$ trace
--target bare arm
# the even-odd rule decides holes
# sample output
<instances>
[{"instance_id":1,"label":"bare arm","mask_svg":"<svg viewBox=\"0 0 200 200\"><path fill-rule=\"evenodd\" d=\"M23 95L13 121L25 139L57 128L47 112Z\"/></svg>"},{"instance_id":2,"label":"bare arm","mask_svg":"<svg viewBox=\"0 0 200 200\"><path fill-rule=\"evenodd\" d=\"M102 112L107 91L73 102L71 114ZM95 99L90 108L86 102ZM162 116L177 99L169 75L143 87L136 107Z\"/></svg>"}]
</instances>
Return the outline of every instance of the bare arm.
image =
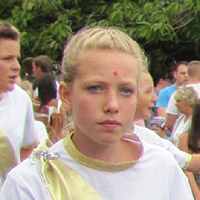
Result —
<instances>
[{"instance_id":1,"label":"bare arm","mask_svg":"<svg viewBox=\"0 0 200 200\"><path fill-rule=\"evenodd\" d=\"M196 182L194 176L192 172L187 172L186 170L185 174L187 175L192 191L195 198L195 200L200 200L200 191Z\"/></svg>"},{"instance_id":2,"label":"bare arm","mask_svg":"<svg viewBox=\"0 0 200 200\"><path fill-rule=\"evenodd\" d=\"M187 175L192 191L195 198L195 200L200 200L200 191L194 177L194 174L191 172L185 172L186 176ZM183 133L185 134L182 134L180 138L179 145L180 150L190 153L191 153L189 149L188 148L188 133Z\"/></svg>"},{"instance_id":3,"label":"bare arm","mask_svg":"<svg viewBox=\"0 0 200 200\"><path fill-rule=\"evenodd\" d=\"M157 115L160 116L166 117L166 108L160 107L158 107L157 110Z\"/></svg>"},{"instance_id":4,"label":"bare arm","mask_svg":"<svg viewBox=\"0 0 200 200\"><path fill-rule=\"evenodd\" d=\"M177 115L173 115L173 114L166 113L166 126L167 130L171 133L172 131L177 118Z\"/></svg>"},{"instance_id":5,"label":"bare arm","mask_svg":"<svg viewBox=\"0 0 200 200\"><path fill-rule=\"evenodd\" d=\"M187 171L193 172L197 172L200 171L200 154L193 154L192 157L192 159L187 169Z\"/></svg>"}]
</instances>

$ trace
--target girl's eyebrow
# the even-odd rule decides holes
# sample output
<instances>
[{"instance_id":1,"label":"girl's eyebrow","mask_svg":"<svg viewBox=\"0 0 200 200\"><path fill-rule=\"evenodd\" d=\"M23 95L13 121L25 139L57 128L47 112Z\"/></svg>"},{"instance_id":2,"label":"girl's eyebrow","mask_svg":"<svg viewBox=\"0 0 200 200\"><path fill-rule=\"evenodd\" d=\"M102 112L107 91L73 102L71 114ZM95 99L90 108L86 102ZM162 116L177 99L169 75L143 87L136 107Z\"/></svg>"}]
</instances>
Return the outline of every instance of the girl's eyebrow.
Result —
<instances>
[{"instance_id":1,"label":"girl's eyebrow","mask_svg":"<svg viewBox=\"0 0 200 200\"><path fill-rule=\"evenodd\" d=\"M101 78L97 77L92 77L88 79L83 79L83 82L86 84L95 83L99 84L97 83L102 84L106 84L107 80L107 79L100 77ZM120 84L124 85L129 84L133 85L134 84L135 86L136 82L132 80L134 79L129 78L127 79L128 78L124 78L122 79Z\"/></svg>"}]
</instances>

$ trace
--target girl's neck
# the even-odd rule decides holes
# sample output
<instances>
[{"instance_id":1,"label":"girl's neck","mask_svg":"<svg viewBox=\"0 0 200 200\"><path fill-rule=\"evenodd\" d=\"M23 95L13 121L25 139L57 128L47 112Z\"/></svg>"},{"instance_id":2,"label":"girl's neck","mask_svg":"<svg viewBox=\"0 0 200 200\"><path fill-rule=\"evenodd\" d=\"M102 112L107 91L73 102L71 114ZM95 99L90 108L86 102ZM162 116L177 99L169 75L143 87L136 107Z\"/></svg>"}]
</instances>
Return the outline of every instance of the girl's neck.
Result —
<instances>
[{"instance_id":1,"label":"girl's neck","mask_svg":"<svg viewBox=\"0 0 200 200\"><path fill-rule=\"evenodd\" d=\"M95 159L100 160L111 163L130 162L130 161L137 160L140 156L140 147L139 147L135 145L131 142L125 141L123 139L118 142L118 144L112 144L102 145L98 144L92 145L88 143L87 145L86 142L87 141L83 141L79 140L80 138L77 139L77 135L75 133L72 138L73 141L79 151L85 155L91 158Z\"/></svg>"}]
</instances>

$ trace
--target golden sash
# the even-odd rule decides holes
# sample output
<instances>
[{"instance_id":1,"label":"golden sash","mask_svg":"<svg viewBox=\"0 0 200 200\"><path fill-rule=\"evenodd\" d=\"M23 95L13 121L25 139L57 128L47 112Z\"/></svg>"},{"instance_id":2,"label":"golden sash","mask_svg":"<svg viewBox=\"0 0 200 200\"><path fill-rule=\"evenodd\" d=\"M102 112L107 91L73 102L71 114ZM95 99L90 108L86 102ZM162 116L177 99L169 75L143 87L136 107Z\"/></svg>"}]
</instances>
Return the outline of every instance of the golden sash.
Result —
<instances>
[{"instance_id":1,"label":"golden sash","mask_svg":"<svg viewBox=\"0 0 200 200\"><path fill-rule=\"evenodd\" d=\"M187 154L186 162L183 168L183 170L187 170L190 164L192 159L192 155L191 154Z\"/></svg>"},{"instance_id":2,"label":"golden sash","mask_svg":"<svg viewBox=\"0 0 200 200\"><path fill-rule=\"evenodd\" d=\"M4 181L6 177L8 172L14 167L18 164L17 163L15 156L15 153L11 144L7 136L3 131L0 127L0 168L1 176L2 174Z\"/></svg>"},{"instance_id":3,"label":"golden sash","mask_svg":"<svg viewBox=\"0 0 200 200\"><path fill-rule=\"evenodd\" d=\"M103 200L91 185L84 180L78 173L69 167L55 155L51 154L44 150L48 145L49 144L45 145L43 147L39 146L33 153L38 156L32 156L34 157L32 158L37 157L40 159L40 168L42 175L43 179L44 179L53 200L80 200L84 199L91 200ZM43 149L43 151L38 151L38 149ZM39 154L43 156L38 157Z\"/></svg>"}]
</instances>

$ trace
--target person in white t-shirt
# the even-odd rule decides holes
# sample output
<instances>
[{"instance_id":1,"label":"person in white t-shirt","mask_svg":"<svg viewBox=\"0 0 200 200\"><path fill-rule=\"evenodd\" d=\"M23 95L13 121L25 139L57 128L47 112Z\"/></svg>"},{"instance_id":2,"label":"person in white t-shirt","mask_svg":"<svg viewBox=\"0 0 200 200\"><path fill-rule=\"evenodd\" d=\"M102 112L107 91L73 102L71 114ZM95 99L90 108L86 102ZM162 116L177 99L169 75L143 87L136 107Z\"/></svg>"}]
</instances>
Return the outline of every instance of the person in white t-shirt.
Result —
<instances>
[{"instance_id":1,"label":"person in white t-shirt","mask_svg":"<svg viewBox=\"0 0 200 200\"><path fill-rule=\"evenodd\" d=\"M158 145L159 146L169 151L174 157L182 169L186 170L186 173L189 178L191 187L196 200L197 199L199 199L200 195L199 190L196 186L193 174L190 172L195 172L195 174L199 174L200 169L199 165L200 159L200 155L196 155L194 154L190 155L183 151L181 151L176 147L169 141L165 139L161 139L155 132L150 130L147 128L142 127L134 125L134 129L133 130L135 134L139 136L140 139L149 143ZM153 81L149 73L145 72L141 74L139 84L139 91L138 98L139 106L137 106L136 113L136 118L145 119L149 119L151 115L151 108L156 98L155 99L155 94L153 88ZM189 101L194 103L194 95L188 93L188 95ZM189 109L188 109L183 105L181 110L181 106L179 104L180 110L180 112L184 111L191 110L190 106L189 105ZM186 146L188 145L184 142L182 143ZM158 118L160 118L159 115Z\"/></svg>"},{"instance_id":2,"label":"person in white t-shirt","mask_svg":"<svg viewBox=\"0 0 200 200\"><path fill-rule=\"evenodd\" d=\"M134 134L135 134L143 141L148 142L148 143L157 145L169 151L174 157L181 168L186 170L188 171L195 172L200 171L200 164L199 166L200 159L200 155L191 155L179 150L173 143L168 140L164 139L160 137L153 131L148 128L144 127L138 126L134 124L133 129ZM152 110L154 103L157 99L155 91L154 92L154 87L153 80L149 72L145 71L143 72L142 72L140 76L139 87L138 102L136 110L135 119L149 119L151 116Z\"/></svg>"},{"instance_id":3,"label":"person in white t-shirt","mask_svg":"<svg viewBox=\"0 0 200 200\"><path fill-rule=\"evenodd\" d=\"M1 159L0 164L0 184L2 184L5 179L8 172L22 160L30 154L32 150L35 146L37 142L37 136L35 131L32 104L31 100L27 93L16 84L18 80L19 76L20 66L18 60L20 56L20 34L18 30L11 24L2 20L0 23L0 127L1 131L0 138L0 155Z\"/></svg>"},{"instance_id":4,"label":"person in white t-shirt","mask_svg":"<svg viewBox=\"0 0 200 200\"><path fill-rule=\"evenodd\" d=\"M11 171L0 193L0 200L10 199L14 196L16 200L19 199L41 199L45 200L56 199L83 200L81 199L94 200L120 200L124 199L129 200L162 200L193 200L193 198L187 178L169 152L157 146L141 142L137 136L132 133L127 135L127 131L132 127L137 103L137 99L138 83L141 70L147 67L146 59L139 45L126 34L114 27L103 28L99 27L84 29L75 34L68 42L65 48L62 66L64 75L64 82L61 83L59 90L63 105L67 111L71 111L74 123L74 132L67 137L59 141L47 150L40 146L32 155L30 159L25 161L19 166Z\"/></svg>"}]
</instances>

